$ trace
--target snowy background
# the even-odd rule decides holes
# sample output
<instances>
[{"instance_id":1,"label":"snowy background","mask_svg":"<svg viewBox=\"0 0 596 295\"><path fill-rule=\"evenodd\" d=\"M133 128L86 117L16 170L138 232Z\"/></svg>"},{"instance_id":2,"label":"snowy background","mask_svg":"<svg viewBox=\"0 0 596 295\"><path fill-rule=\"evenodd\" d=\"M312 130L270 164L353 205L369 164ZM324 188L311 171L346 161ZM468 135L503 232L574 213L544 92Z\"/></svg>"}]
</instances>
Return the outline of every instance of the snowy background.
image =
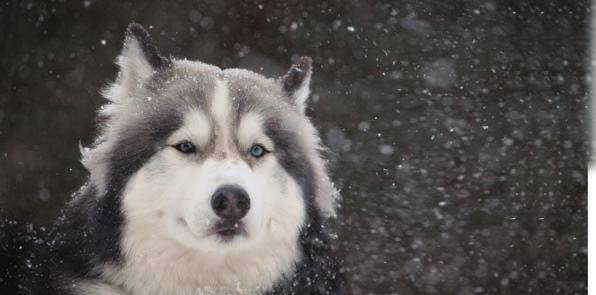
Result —
<instances>
[{"instance_id":1,"label":"snowy background","mask_svg":"<svg viewBox=\"0 0 596 295\"><path fill-rule=\"evenodd\" d=\"M84 181L87 174L79 163L78 143L89 144L95 131L93 115L102 102L98 90L116 76L115 57L119 52L125 26L133 19L149 28L162 52L227 67L244 67L273 76L283 74L296 54L313 56L315 63L311 107L308 112L320 128L323 140L331 150L332 171L343 196L337 243L354 294L585 294L587 269L586 188L589 25L590 5L585 1L337 1L256 1L212 0L185 2L173 1L58 1L2 1L0 14L0 215L43 226L55 218L69 197Z\"/></svg>"}]
</instances>

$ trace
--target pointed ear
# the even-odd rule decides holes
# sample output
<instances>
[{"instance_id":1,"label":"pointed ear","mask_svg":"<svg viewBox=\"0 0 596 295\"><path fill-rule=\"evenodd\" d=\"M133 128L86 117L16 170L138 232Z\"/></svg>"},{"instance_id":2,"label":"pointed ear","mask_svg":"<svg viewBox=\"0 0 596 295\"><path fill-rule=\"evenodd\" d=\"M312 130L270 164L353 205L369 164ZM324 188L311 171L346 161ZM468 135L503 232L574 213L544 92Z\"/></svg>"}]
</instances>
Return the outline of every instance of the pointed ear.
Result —
<instances>
[{"instance_id":1,"label":"pointed ear","mask_svg":"<svg viewBox=\"0 0 596 295\"><path fill-rule=\"evenodd\" d=\"M312 58L304 56L300 58L298 62L293 64L290 69L282 78L283 88L293 99L293 103L299 108L301 112L304 112L306 107L306 101L310 94L310 84L312 72Z\"/></svg>"},{"instance_id":2,"label":"pointed ear","mask_svg":"<svg viewBox=\"0 0 596 295\"><path fill-rule=\"evenodd\" d=\"M139 53L143 56L137 56L144 58L155 70L169 66L171 62L168 58L161 56L151 37L147 31L139 24L132 22L127 28L125 35L125 45L122 54L129 53Z\"/></svg>"},{"instance_id":3,"label":"pointed ear","mask_svg":"<svg viewBox=\"0 0 596 295\"><path fill-rule=\"evenodd\" d=\"M124 44L122 51L117 60L117 63L120 69L120 76L116 83L123 91L122 95L130 95L132 91L137 88L156 71L169 67L171 64L171 59L161 56L157 48L153 43L149 33L140 25L136 23L131 23L126 30Z\"/></svg>"}]
</instances>

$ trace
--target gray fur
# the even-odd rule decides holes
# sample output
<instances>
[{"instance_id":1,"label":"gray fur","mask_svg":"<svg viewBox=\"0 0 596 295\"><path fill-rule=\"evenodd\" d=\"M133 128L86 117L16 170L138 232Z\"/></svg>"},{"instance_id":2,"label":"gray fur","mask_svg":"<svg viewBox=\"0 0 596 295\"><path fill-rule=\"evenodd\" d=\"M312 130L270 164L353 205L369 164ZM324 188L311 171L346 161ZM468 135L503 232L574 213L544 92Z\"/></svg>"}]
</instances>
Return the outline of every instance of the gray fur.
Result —
<instances>
[{"instance_id":1,"label":"gray fur","mask_svg":"<svg viewBox=\"0 0 596 295\"><path fill-rule=\"evenodd\" d=\"M293 226L300 233L293 236L301 253L292 256L296 263L287 268L294 273L280 273L273 287L265 293L280 294L339 294L345 292L345 287L324 226L324 217L334 216L337 193L327 174L317 131L304 113L305 101L308 95L312 60L303 57L282 80L267 78L253 72L241 69L223 69L199 62L164 58L152 43L149 34L139 25L133 24L128 27L123 50L117 61L121 71L115 83L103 92L108 102L100 111L101 123L99 135L91 147L83 150L83 163L90 173L88 184L79 191L48 239L56 242L36 256L42 266L35 280L18 282L26 292L36 294L79 294L87 292L121 292L122 282L114 283L126 276L129 249L122 249L127 227L127 221L123 196L128 185L146 164L155 175L160 173L159 157L154 156L171 147L166 140L182 126L186 114L193 110L200 110L213 123L210 138L198 156L187 160L201 161L227 149L219 139L221 131L212 112L213 98L221 82L225 84L232 103L229 121L233 134L238 133L240 121L245 114L257 114L263 121L264 132L273 142L278 170L299 185L304 208L306 221L296 217L296 222L304 222L301 227ZM236 139L234 152L249 165L253 164Z\"/></svg>"}]
</instances>

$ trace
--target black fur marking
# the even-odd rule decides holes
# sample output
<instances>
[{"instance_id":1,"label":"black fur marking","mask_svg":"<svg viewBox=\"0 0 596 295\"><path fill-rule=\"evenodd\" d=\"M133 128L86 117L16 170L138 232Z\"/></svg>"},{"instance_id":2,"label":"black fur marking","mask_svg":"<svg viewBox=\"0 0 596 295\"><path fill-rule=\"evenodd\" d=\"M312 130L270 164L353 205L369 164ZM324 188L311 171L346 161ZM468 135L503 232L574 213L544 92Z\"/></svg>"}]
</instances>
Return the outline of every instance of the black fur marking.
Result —
<instances>
[{"instance_id":1,"label":"black fur marking","mask_svg":"<svg viewBox=\"0 0 596 295\"><path fill-rule=\"evenodd\" d=\"M307 223L302 229L300 235L300 244L303 256L302 260L298 263L296 271L292 277L287 279L268 294L344 294L348 293L344 276L339 272L339 265L335 256L327 233L324 228L323 222L319 211L316 206L315 197L316 186L312 177L314 175L312 165L302 151L296 139L296 135L289 131L281 129L279 123L271 120L266 123L266 134L275 141L275 154L281 164L299 184L304 194L307 214Z\"/></svg>"},{"instance_id":2,"label":"black fur marking","mask_svg":"<svg viewBox=\"0 0 596 295\"><path fill-rule=\"evenodd\" d=\"M312 59L303 55L297 63L293 64L288 72L282 77L282 81L284 90L291 94L292 94L301 87L307 77L311 74L312 70Z\"/></svg>"},{"instance_id":3,"label":"black fur marking","mask_svg":"<svg viewBox=\"0 0 596 295\"><path fill-rule=\"evenodd\" d=\"M98 202L96 210L96 223L98 227L94 235L97 239L97 246L94 250L97 255L96 259L101 262L117 262L121 260L120 245L120 232L123 221L121 202L121 194L129 178L162 147L158 144L163 142L169 134L181 126L182 118L178 115L161 113L150 117L154 122L141 122L146 128L131 128L135 133L121 136L121 140L116 144L110 158L111 170L108 181L110 185L107 189L106 193ZM150 126L158 126L154 129Z\"/></svg>"},{"instance_id":4,"label":"black fur marking","mask_svg":"<svg viewBox=\"0 0 596 295\"><path fill-rule=\"evenodd\" d=\"M153 45L153 41L149 33L139 24L132 22L127 28L126 33L126 37L127 41L130 38L137 40L146 58L150 65L157 69L160 69L168 67L172 64L170 59L160 55L159 51L155 45Z\"/></svg>"},{"instance_id":5,"label":"black fur marking","mask_svg":"<svg viewBox=\"0 0 596 295\"><path fill-rule=\"evenodd\" d=\"M31 281L35 280L34 276L34 272L31 273L27 272L28 266L34 271L38 269L36 261L31 261L31 254L34 250L34 243L35 237L39 235L33 228L10 220L1 220L0 225L0 294L17 294L32 291L29 287Z\"/></svg>"},{"instance_id":6,"label":"black fur marking","mask_svg":"<svg viewBox=\"0 0 596 295\"><path fill-rule=\"evenodd\" d=\"M0 294L71 294L59 284L69 282L72 277L81 276L91 277L90 272L90 262L89 241L84 234L89 230L84 225L88 225L86 211L67 209L63 217L58 220L51 231L47 231L43 228L35 229L30 226L7 221L3 221L0 227L4 247L0 248L0 261L2 261L2 269L8 269L13 274L7 277L3 275L0 285ZM95 197L93 187L84 187L78 194L92 194L85 200L90 200Z\"/></svg>"},{"instance_id":7,"label":"black fur marking","mask_svg":"<svg viewBox=\"0 0 596 295\"><path fill-rule=\"evenodd\" d=\"M93 184L84 186L75 196L74 204L68 207L49 232L40 232L28 227L6 221L0 223L0 237L3 242L0 251L0 294L71 294L71 287L77 282L72 279L92 279L100 277L93 267L106 263L121 263L123 259L120 247L121 235L124 219L121 209L121 193L130 177L161 148L160 144L168 135L182 124L181 114L162 111L158 114L153 114L148 117L150 122L135 122L135 128L128 128L135 133L124 134L109 152L110 171L106 182L110 184L102 195Z\"/></svg>"}]
</instances>

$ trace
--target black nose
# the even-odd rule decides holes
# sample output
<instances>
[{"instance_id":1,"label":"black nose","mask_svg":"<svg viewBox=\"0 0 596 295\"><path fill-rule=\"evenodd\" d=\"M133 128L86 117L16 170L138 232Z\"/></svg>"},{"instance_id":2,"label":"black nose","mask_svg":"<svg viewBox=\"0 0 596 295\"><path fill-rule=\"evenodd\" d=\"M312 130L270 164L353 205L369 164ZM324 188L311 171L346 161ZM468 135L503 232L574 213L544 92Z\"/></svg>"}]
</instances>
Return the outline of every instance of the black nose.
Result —
<instances>
[{"instance_id":1,"label":"black nose","mask_svg":"<svg viewBox=\"0 0 596 295\"><path fill-rule=\"evenodd\" d=\"M250 208L250 200L246 191L240 187L231 185L225 185L216 190L212 197L211 202L212 207L217 216L221 217L223 219L231 221L236 221L244 217Z\"/></svg>"}]
</instances>

